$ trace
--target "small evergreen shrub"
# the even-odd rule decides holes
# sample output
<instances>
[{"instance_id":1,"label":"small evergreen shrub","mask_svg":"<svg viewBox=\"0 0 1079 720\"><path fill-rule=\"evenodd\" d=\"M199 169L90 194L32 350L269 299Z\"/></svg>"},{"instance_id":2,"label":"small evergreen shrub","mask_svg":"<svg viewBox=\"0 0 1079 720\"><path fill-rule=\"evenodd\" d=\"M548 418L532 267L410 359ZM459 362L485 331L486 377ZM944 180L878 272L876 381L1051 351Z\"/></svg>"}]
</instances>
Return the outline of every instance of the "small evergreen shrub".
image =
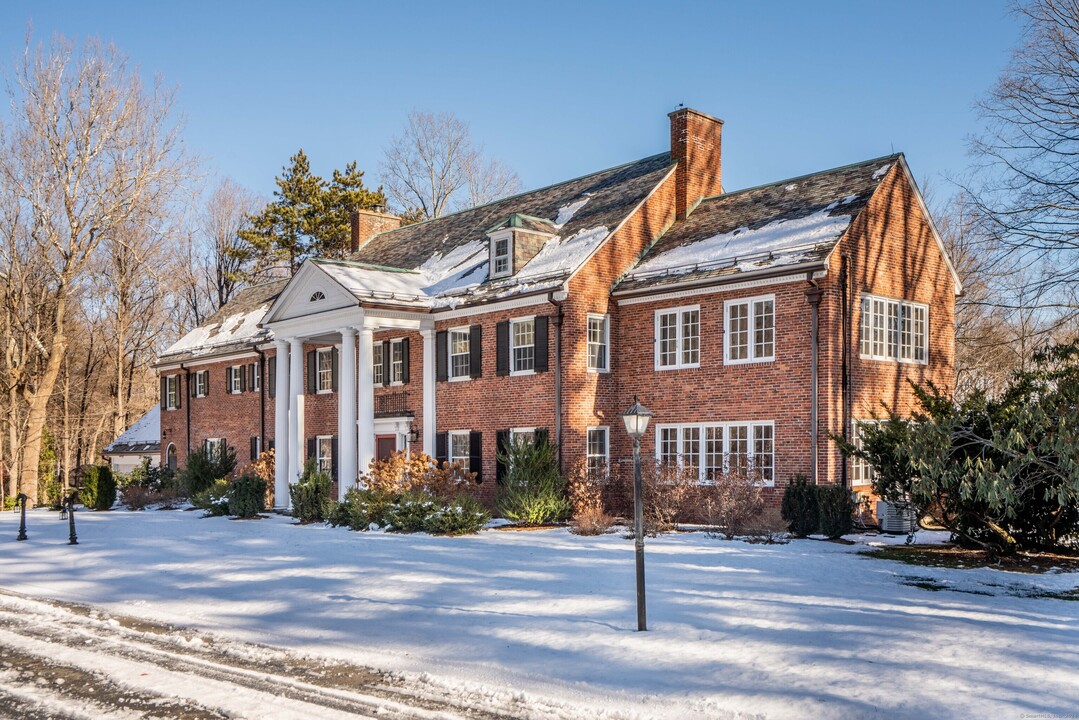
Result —
<instances>
[{"instance_id":1,"label":"small evergreen shrub","mask_svg":"<svg viewBox=\"0 0 1079 720\"><path fill-rule=\"evenodd\" d=\"M820 529L821 533L831 539L836 539L853 531L853 522L854 504L851 497L850 491L843 486L816 486Z\"/></svg>"},{"instance_id":2,"label":"small evergreen shrub","mask_svg":"<svg viewBox=\"0 0 1079 720\"><path fill-rule=\"evenodd\" d=\"M422 531L426 529L428 518L440 509L440 504L436 499L425 493L417 492L407 492L402 495L398 501L387 509L386 520L389 527L398 532L410 533Z\"/></svg>"},{"instance_id":3,"label":"small evergreen shrub","mask_svg":"<svg viewBox=\"0 0 1079 720\"><path fill-rule=\"evenodd\" d=\"M264 508L264 503L266 492L266 481L254 473L246 472L230 481L228 492L228 511L230 515L242 518L249 518L257 516Z\"/></svg>"},{"instance_id":4,"label":"small evergreen shrub","mask_svg":"<svg viewBox=\"0 0 1079 720\"><path fill-rule=\"evenodd\" d=\"M190 500L195 507L206 511L205 517L212 517L228 515L229 509L229 483L227 479L222 478L213 482L208 488L192 496Z\"/></svg>"},{"instance_id":5,"label":"small evergreen shrub","mask_svg":"<svg viewBox=\"0 0 1079 720\"><path fill-rule=\"evenodd\" d=\"M224 446L216 451L209 450L205 446L188 455L187 464L182 473L181 483L188 496L192 497L208 489L219 479L229 477L233 472L236 466L236 452L234 448Z\"/></svg>"},{"instance_id":6,"label":"small evergreen shrub","mask_svg":"<svg viewBox=\"0 0 1079 720\"><path fill-rule=\"evenodd\" d=\"M796 537L804 537L819 531L820 523L818 497L815 486L803 475L797 475L784 491L781 507L781 517L789 523L789 532Z\"/></svg>"},{"instance_id":7,"label":"small evergreen shrub","mask_svg":"<svg viewBox=\"0 0 1079 720\"><path fill-rule=\"evenodd\" d=\"M115 502L117 494L116 484L109 466L86 466L83 473L82 484L79 495L82 504L89 509L98 510L109 510Z\"/></svg>"},{"instance_id":8,"label":"small evergreen shrub","mask_svg":"<svg viewBox=\"0 0 1079 720\"><path fill-rule=\"evenodd\" d=\"M39 485L39 494L38 505L46 506L53 510L61 510L64 497L62 484L58 481L54 480L49 480Z\"/></svg>"},{"instance_id":9,"label":"small evergreen shrub","mask_svg":"<svg viewBox=\"0 0 1079 720\"><path fill-rule=\"evenodd\" d=\"M423 529L430 534L441 534L454 536L478 533L490 519L490 515L482 505L471 496L462 494L438 507L425 518Z\"/></svg>"},{"instance_id":10,"label":"small evergreen shrub","mask_svg":"<svg viewBox=\"0 0 1079 720\"><path fill-rule=\"evenodd\" d=\"M383 527L388 524L387 513L397 499L393 494L369 488L350 488L342 501L333 504L331 511L327 514L326 521L334 527L346 526L355 531L366 531L373 525Z\"/></svg>"},{"instance_id":11,"label":"small evergreen shrub","mask_svg":"<svg viewBox=\"0 0 1079 720\"><path fill-rule=\"evenodd\" d=\"M496 498L496 508L503 517L523 525L538 525L566 520L574 509L566 491L566 482L559 472L555 447L546 442L533 442L525 440L511 443L504 451L499 451L498 458L507 468L504 479Z\"/></svg>"},{"instance_id":12,"label":"small evergreen shrub","mask_svg":"<svg viewBox=\"0 0 1079 720\"><path fill-rule=\"evenodd\" d=\"M306 465L300 481L290 486L290 495L292 507L292 516L302 523L323 522L327 515L331 513L333 506L330 499L331 479L327 473L319 471L314 460L309 460Z\"/></svg>"}]
</instances>

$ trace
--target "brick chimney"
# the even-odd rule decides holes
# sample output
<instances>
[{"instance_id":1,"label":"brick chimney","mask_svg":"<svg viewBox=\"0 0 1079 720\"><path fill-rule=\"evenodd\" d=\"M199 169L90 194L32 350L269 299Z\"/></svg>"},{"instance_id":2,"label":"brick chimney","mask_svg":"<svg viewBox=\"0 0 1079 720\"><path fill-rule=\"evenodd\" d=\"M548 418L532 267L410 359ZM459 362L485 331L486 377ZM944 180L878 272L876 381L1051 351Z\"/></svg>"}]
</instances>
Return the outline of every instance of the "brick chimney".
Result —
<instances>
[{"instance_id":1,"label":"brick chimney","mask_svg":"<svg viewBox=\"0 0 1079 720\"><path fill-rule=\"evenodd\" d=\"M669 114L671 133L671 159L677 163L676 178L676 219L685 219L702 198L722 194L721 175L721 136L723 124L722 120L690 108L681 108Z\"/></svg>"},{"instance_id":2,"label":"brick chimney","mask_svg":"<svg viewBox=\"0 0 1079 720\"><path fill-rule=\"evenodd\" d=\"M355 253L375 235L385 231L395 229L401 226L401 218L378 210L381 209L369 210L355 210L351 215L351 252Z\"/></svg>"}]
</instances>

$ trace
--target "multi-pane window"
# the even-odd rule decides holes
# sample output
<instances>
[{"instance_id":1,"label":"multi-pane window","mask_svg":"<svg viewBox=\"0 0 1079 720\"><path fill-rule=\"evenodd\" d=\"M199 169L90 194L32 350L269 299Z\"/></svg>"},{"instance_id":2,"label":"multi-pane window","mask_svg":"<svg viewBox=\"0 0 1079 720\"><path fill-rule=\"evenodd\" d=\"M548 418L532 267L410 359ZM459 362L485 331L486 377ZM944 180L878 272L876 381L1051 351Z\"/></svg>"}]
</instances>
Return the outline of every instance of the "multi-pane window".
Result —
<instances>
[{"instance_id":1,"label":"multi-pane window","mask_svg":"<svg viewBox=\"0 0 1079 720\"><path fill-rule=\"evenodd\" d=\"M229 385L228 392L231 394L238 394L242 392L243 386L243 376L244 366L231 366L229 369Z\"/></svg>"},{"instance_id":2,"label":"multi-pane window","mask_svg":"<svg viewBox=\"0 0 1079 720\"><path fill-rule=\"evenodd\" d=\"M448 433L447 447L448 455L447 460L452 464L456 463L467 469L470 461L470 433L467 431L456 431Z\"/></svg>"},{"instance_id":3,"label":"multi-pane window","mask_svg":"<svg viewBox=\"0 0 1079 720\"><path fill-rule=\"evenodd\" d=\"M587 369L592 371L605 372L609 371L609 320L608 316L589 314L587 320Z\"/></svg>"},{"instance_id":4,"label":"multi-pane window","mask_svg":"<svg viewBox=\"0 0 1079 720\"><path fill-rule=\"evenodd\" d=\"M401 340L395 340L391 342L391 369L391 383L404 383L404 378L405 354L404 342Z\"/></svg>"},{"instance_id":5,"label":"multi-pane window","mask_svg":"<svg viewBox=\"0 0 1079 720\"><path fill-rule=\"evenodd\" d=\"M587 429L586 456L587 469L589 473L603 473L607 471L609 456L609 427L594 427Z\"/></svg>"},{"instance_id":6,"label":"multi-pane window","mask_svg":"<svg viewBox=\"0 0 1079 720\"><path fill-rule=\"evenodd\" d=\"M176 375L166 377L166 410L173 410L179 408L179 399L180 377Z\"/></svg>"},{"instance_id":7,"label":"multi-pane window","mask_svg":"<svg viewBox=\"0 0 1079 720\"><path fill-rule=\"evenodd\" d=\"M470 334L468 328L449 330L449 374L451 379L470 378Z\"/></svg>"},{"instance_id":8,"label":"multi-pane window","mask_svg":"<svg viewBox=\"0 0 1079 720\"><path fill-rule=\"evenodd\" d=\"M656 311L655 329L656 337L655 365L657 369L673 369L699 366L700 352L700 311L698 306Z\"/></svg>"},{"instance_id":9,"label":"multi-pane window","mask_svg":"<svg viewBox=\"0 0 1079 720\"><path fill-rule=\"evenodd\" d=\"M204 448L208 456L212 458L222 457L226 449L225 440L222 438L207 438L204 442Z\"/></svg>"},{"instance_id":10,"label":"multi-pane window","mask_svg":"<svg viewBox=\"0 0 1079 720\"><path fill-rule=\"evenodd\" d=\"M258 392L261 388L261 367L259 363L254 363L250 366L252 370L251 383L251 391Z\"/></svg>"},{"instance_id":11,"label":"multi-pane window","mask_svg":"<svg viewBox=\"0 0 1079 720\"><path fill-rule=\"evenodd\" d=\"M491 277L495 278L505 276L511 274L512 270L511 261L511 240L508 234L492 241L491 250Z\"/></svg>"},{"instance_id":12,"label":"multi-pane window","mask_svg":"<svg viewBox=\"0 0 1079 720\"><path fill-rule=\"evenodd\" d=\"M373 383L376 385L381 385L385 383L385 369L383 359L383 342L373 343Z\"/></svg>"},{"instance_id":13,"label":"multi-pane window","mask_svg":"<svg viewBox=\"0 0 1079 720\"><path fill-rule=\"evenodd\" d=\"M206 397L208 392L208 387L209 371L201 371L195 373L193 377L195 384L195 397Z\"/></svg>"},{"instance_id":14,"label":"multi-pane window","mask_svg":"<svg viewBox=\"0 0 1079 720\"><path fill-rule=\"evenodd\" d=\"M767 361L774 360L775 350L775 303L773 295L725 303L726 326L725 341L725 359L728 364L735 363Z\"/></svg>"},{"instance_id":15,"label":"multi-pane window","mask_svg":"<svg viewBox=\"0 0 1079 720\"><path fill-rule=\"evenodd\" d=\"M850 460L851 482L852 486L871 485L876 477L874 469L865 459L853 455ZM854 420L853 425L852 440L855 447L859 449L863 448L865 425L877 423L873 420Z\"/></svg>"},{"instance_id":16,"label":"multi-pane window","mask_svg":"<svg viewBox=\"0 0 1079 720\"><path fill-rule=\"evenodd\" d=\"M324 393L332 392L333 386L332 348L319 349L316 353L317 392Z\"/></svg>"},{"instance_id":17,"label":"multi-pane window","mask_svg":"<svg viewBox=\"0 0 1079 720\"><path fill-rule=\"evenodd\" d=\"M511 353L511 374L519 374L533 371L535 366L535 323L533 318L512 321L510 327Z\"/></svg>"},{"instance_id":18,"label":"multi-pane window","mask_svg":"<svg viewBox=\"0 0 1079 720\"><path fill-rule=\"evenodd\" d=\"M658 427L656 458L662 464L677 464L684 468L696 469L700 482L710 482L719 474L731 473L744 474L765 485L774 485L774 424L770 421L764 422L694 424L684 425L662 425Z\"/></svg>"},{"instance_id":19,"label":"multi-pane window","mask_svg":"<svg viewBox=\"0 0 1079 720\"><path fill-rule=\"evenodd\" d=\"M318 436L316 439L316 458L319 471L326 473L332 473L333 467L333 436Z\"/></svg>"},{"instance_id":20,"label":"multi-pane window","mask_svg":"<svg viewBox=\"0 0 1079 720\"><path fill-rule=\"evenodd\" d=\"M531 443L535 443L535 428L512 428L510 431L510 442L514 444Z\"/></svg>"},{"instance_id":21,"label":"multi-pane window","mask_svg":"<svg viewBox=\"0 0 1079 720\"><path fill-rule=\"evenodd\" d=\"M861 309L860 336L861 357L865 359L887 360L901 362L926 363L928 356L928 307L923 304L865 295L862 300Z\"/></svg>"}]
</instances>

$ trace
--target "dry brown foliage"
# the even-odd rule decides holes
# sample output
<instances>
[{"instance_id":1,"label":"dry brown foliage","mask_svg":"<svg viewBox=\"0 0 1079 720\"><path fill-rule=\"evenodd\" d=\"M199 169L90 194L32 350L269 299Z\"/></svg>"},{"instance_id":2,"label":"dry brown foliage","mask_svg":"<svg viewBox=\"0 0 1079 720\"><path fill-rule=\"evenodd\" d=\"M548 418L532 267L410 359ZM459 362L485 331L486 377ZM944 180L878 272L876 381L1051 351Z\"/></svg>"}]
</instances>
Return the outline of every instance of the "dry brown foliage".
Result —
<instances>
[{"instance_id":1,"label":"dry brown foliage","mask_svg":"<svg viewBox=\"0 0 1079 720\"><path fill-rule=\"evenodd\" d=\"M567 491L573 506L573 519L570 530L573 534L584 535L598 535L608 533L616 520L605 512L603 502L603 488L607 481L608 467L589 470L586 459L582 458L571 469L567 484Z\"/></svg>"},{"instance_id":2,"label":"dry brown foliage","mask_svg":"<svg viewBox=\"0 0 1079 720\"><path fill-rule=\"evenodd\" d=\"M738 472L731 472L724 474L717 474L710 485L702 486L703 505L710 533L723 535L727 540L747 532L750 521L760 515L763 507L761 487L752 475Z\"/></svg>"},{"instance_id":3,"label":"dry brown foliage","mask_svg":"<svg viewBox=\"0 0 1079 720\"><path fill-rule=\"evenodd\" d=\"M455 463L443 462L440 467L431 456L421 452L406 453L398 451L388 458L374 461L370 464L368 471L361 476L360 483L369 489L389 494L398 494L408 491L424 492L435 497L451 498L462 493L470 492L475 483L476 474L468 471Z\"/></svg>"},{"instance_id":4,"label":"dry brown foliage","mask_svg":"<svg viewBox=\"0 0 1079 720\"><path fill-rule=\"evenodd\" d=\"M644 529L649 536L670 532L676 529L676 521L689 499L698 487L698 473L696 467L681 467L675 464L660 463L651 458L642 458L642 473ZM611 476L611 481L617 483L622 495L632 503L634 475L632 463L619 464Z\"/></svg>"},{"instance_id":5,"label":"dry brown foliage","mask_svg":"<svg viewBox=\"0 0 1079 720\"><path fill-rule=\"evenodd\" d=\"M782 518L781 510L776 507L765 507L754 517L747 522L744 533L751 537L753 541L771 544L787 542L788 528L788 522Z\"/></svg>"},{"instance_id":6,"label":"dry brown foliage","mask_svg":"<svg viewBox=\"0 0 1079 720\"><path fill-rule=\"evenodd\" d=\"M161 504L166 505L174 503L178 498L177 490L165 489L156 491L139 485L129 485L120 492L121 503L132 511L140 511L151 505Z\"/></svg>"},{"instance_id":7,"label":"dry brown foliage","mask_svg":"<svg viewBox=\"0 0 1079 720\"><path fill-rule=\"evenodd\" d=\"M570 533L585 536L592 536L605 534L610 532L616 520L601 508L591 508L580 511L576 511L570 527Z\"/></svg>"},{"instance_id":8,"label":"dry brown foliage","mask_svg":"<svg viewBox=\"0 0 1079 720\"><path fill-rule=\"evenodd\" d=\"M274 508L275 476L275 451L271 448L261 453L258 459L245 466L235 473L236 477L250 472L266 482L265 508Z\"/></svg>"}]
</instances>

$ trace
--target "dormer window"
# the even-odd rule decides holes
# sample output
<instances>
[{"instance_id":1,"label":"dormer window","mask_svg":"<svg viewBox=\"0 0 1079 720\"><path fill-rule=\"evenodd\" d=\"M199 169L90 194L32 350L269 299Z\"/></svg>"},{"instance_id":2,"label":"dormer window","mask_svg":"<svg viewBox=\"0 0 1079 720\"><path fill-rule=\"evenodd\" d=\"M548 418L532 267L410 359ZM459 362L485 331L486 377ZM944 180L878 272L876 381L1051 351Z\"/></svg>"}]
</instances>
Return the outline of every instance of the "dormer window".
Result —
<instances>
[{"instance_id":1,"label":"dormer window","mask_svg":"<svg viewBox=\"0 0 1079 720\"><path fill-rule=\"evenodd\" d=\"M512 262L513 257L512 252L512 232L506 232L506 233L492 237L491 242L491 278L497 278L509 276L513 273Z\"/></svg>"}]
</instances>

